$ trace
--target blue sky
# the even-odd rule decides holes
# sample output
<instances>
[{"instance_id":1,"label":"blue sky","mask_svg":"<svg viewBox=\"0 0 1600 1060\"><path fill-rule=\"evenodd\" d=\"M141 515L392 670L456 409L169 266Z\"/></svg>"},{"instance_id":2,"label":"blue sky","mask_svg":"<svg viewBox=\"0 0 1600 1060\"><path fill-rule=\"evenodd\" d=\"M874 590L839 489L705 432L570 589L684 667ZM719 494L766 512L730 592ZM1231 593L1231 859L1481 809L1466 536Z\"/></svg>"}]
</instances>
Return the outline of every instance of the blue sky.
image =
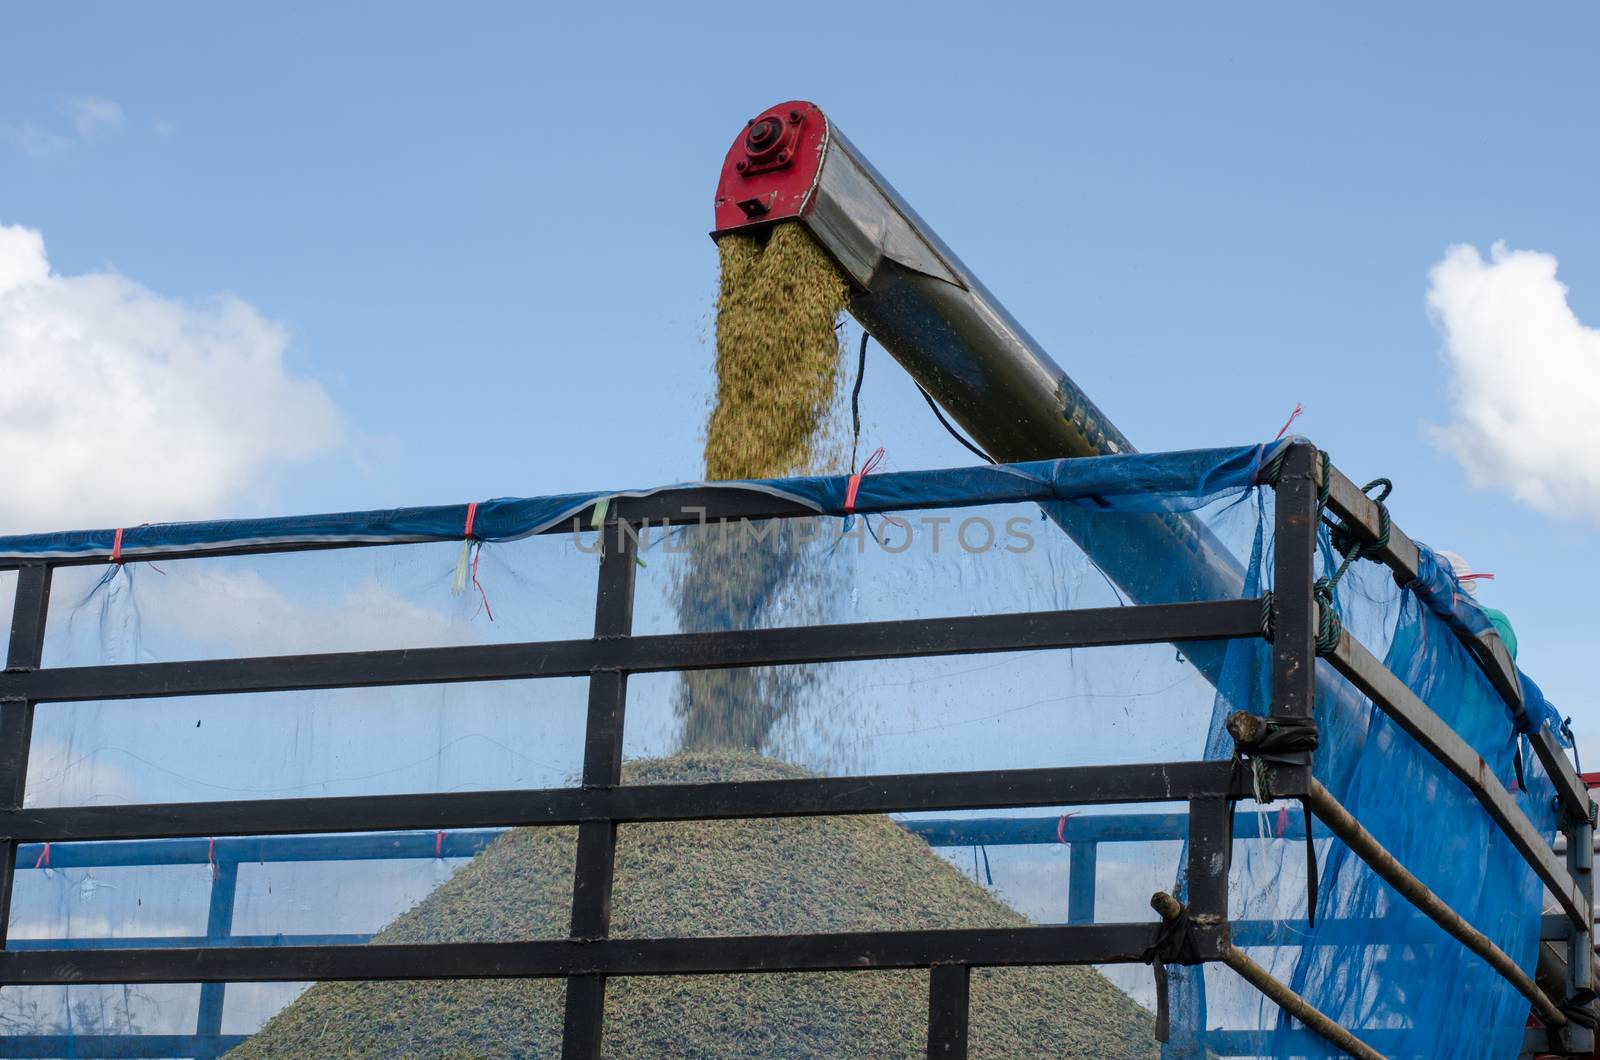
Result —
<instances>
[{"instance_id":1,"label":"blue sky","mask_svg":"<svg viewBox=\"0 0 1600 1060\"><path fill-rule=\"evenodd\" d=\"M706 234L719 159L748 115L787 97L815 99L1138 445L1147 450L1229 444L1270 437L1297 401L1308 409L1298 425L1356 479L1390 475L1399 525L1499 576L1484 597L1509 612L1522 638L1524 663L1558 703L1600 731L1587 664L1596 622L1582 593L1597 571L1595 518L1537 511L1496 488L1472 488L1460 460L1429 431L1453 419L1442 334L1426 313L1429 271L1455 243L1553 254L1579 320L1600 321L1600 223L1594 205L1597 14L1576 4L1316 8L1303 5L810 5L790 11L682 4L544 11L528 5L325 7L7 5L0 17L0 219L41 233L56 275L114 272L167 300L233 295L286 332L286 367L326 392L310 423L282 423L282 449L316 454L281 466L257 454L222 496L231 512L338 509L661 482L698 475L716 258ZM961 463L964 455L928 425L895 367L878 358L867 418L897 467ZM273 407L244 375L230 417ZM1600 396L1555 383L1551 405L1591 409ZM149 475L125 444L95 457ZM127 509L128 523L176 514L155 501ZM1575 453L1596 448L1576 415ZM61 522L86 521L66 493ZM73 436L94 450L92 421Z\"/></svg>"}]
</instances>

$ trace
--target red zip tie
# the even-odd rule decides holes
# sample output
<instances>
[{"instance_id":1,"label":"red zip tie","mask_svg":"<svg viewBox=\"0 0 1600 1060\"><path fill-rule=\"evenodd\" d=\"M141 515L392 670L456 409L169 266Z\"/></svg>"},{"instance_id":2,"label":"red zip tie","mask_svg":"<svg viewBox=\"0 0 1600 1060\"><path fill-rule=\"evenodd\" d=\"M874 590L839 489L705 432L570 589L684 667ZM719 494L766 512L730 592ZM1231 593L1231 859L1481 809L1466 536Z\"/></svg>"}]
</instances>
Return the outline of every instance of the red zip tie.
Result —
<instances>
[{"instance_id":1,"label":"red zip tie","mask_svg":"<svg viewBox=\"0 0 1600 1060\"><path fill-rule=\"evenodd\" d=\"M443 829L436 832L435 841L435 849L434 858L437 860L442 858L442 847L446 833Z\"/></svg>"},{"instance_id":2,"label":"red zip tie","mask_svg":"<svg viewBox=\"0 0 1600 1060\"><path fill-rule=\"evenodd\" d=\"M115 532L112 550L109 562L119 565L123 563L122 555L123 529L118 527Z\"/></svg>"},{"instance_id":3,"label":"red zip tie","mask_svg":"<svg viewBox=\"0 0 1600 1060\"><path fill-rule=\"evenodd\" d=\"M1285 805L1280 808L1278 816L1276 831L1276 836L1280 838L1286 834L1288 823L1288 807Z\"/></svg>"},{"instance_id":4,"label":"red zip tie","mask_svg":"<svg viewBox=\"0 0 1600 1060\"><path fill-rule=\"evenodd\" d=\"M464 537L470 540L473 538L473 531L477 502L470 502L467 509L464 533Z\"/></svg>"},{"instance_id":5,"label":"red zip tie","mask_svg":"<svg viewBox=\"0 0 1600 1060\"><path fill-rule=\"evenodd\" d=\"M1303 404L1297 402L1288 419L1275 437L1274 441L1282 439L1294 421L1303 413L1304 409Z\"/></svg>"},{"instance_id":6,"label":"red zip tie","mask_svg":"<svg viewBox=\"0 0 1600 1060\"><path fill-rule=\"evenodd\" d=\"M1457 581L1491 580L1495 580L1496 576L1492 573L1482 572L1484 573L1473 573L1457 576Z\"/></svg>"},{"instance_id":7,"label":"red zip tie","mask_svg":"<svg viewBox=\"0 0 1600 1060\"><path fill-rule=\"evenodd\" d=\"M51 842L44 842L42 848L34 867L36 869L48 869L50 865Z\"/></svg>"},{"instance_id":8,"label":"red zip tie","mask_svg":"<svg viewBox=\"0 0 1600 1060\"><path fill-rule=\"evenodd\" d=\"M1065 825L1068 818L1077 815L1076 812L1061 815L1058 823L1057 834L1058 842L1062 844L1067 844L1064 834Z\"/></svg>"},{"instance_id":9,"label":"red zip tie","mask_svg":"<svg viewBox=\"0 0 1600 1060\"><path fill-rule=\"evenodd\" d=\"M208 867L210 868L212 877L214 881L218 878L219 872L214 860L215 839L211 837L208 841Z\"/></svg>"},{"instance_id":10,"label":"red zip tie","mask_svg":"<svg viewBox=\"0 0 1600 1060\"><path fill-rule=\"evenodd\" d=\"M844 508L845 514L853 513L862 477L875 471L881 464L885 457L885 449L881 445L872 453L859 471L852 474L849 478Z\"/></svg>"}]
</instances>

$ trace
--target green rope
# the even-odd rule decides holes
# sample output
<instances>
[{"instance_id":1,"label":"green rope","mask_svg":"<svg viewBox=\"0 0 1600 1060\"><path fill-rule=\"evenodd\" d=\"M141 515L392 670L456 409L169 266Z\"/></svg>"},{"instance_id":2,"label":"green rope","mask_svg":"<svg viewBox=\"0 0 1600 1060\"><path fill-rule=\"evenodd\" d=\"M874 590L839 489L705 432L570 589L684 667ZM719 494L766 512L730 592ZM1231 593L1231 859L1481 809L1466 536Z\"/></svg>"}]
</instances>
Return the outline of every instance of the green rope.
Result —
<instances>
[{"instance_id":1,"label":"green rope","mask_svg":"<svg viewBox=\"0 0 1600 1060\"><path fill-rule=\"evenodd\" d=\"M1389 545L1393 522L1385 503L1394 486L1388 478L1378 478L1362 487L1362 493L1370 496L1375 489L1381 491L1372 498L1378 510L1379 531L1371 543L1362 542L1346 524L1329 522L1331 544L1342 560L1332 574L1319 577L1313 584L1313 597L1318 605L1318 621L1314 640L1317 653L1326 657L1336 651L1342 638L1342 620L1334 605L1335 590L1349 568L1358 560L1379 553ZM1319 450L1322 483L1318 492L1317 518L1320 523L1326 521L1324 513L1331 489L1330 461L1326 451ZM1275 626L1273 615L1274 594L1269 590L1262 594L1262 637L1270 643L1274 638Z\"/></svg>"},{"instance_id":2,"label":"green rope","mask_svg":"<svg viewBox=\"0 0 1600 1060\"><path fill-rule=\"evenodd\" d=\"M1334 608L1333 597L1334 584L1325 576L1316 580L1313 589L1313 596L1318 604L1318 625L1314 640L1315 648L1318 655L1323 656L1332 655L1337 649L1343 636L1342 619Z\"/></svg>"}]
</instances>

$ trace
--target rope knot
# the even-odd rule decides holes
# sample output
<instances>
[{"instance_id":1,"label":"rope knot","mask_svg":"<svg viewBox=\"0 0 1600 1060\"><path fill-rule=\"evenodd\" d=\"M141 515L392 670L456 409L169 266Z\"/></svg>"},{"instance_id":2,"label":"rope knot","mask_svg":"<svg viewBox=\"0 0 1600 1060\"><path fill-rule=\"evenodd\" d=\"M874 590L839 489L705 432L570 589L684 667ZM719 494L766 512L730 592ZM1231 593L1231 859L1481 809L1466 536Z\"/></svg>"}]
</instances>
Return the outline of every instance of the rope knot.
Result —
<instances>
[{"instance_id":1,"label":"rope knot","mask_svg":"<svg viewBox=\"0 0 1600 1060\"><path fill-rule=\"evenodd\" d=\"M1342 620L1334 606L1333 593L1337 580L1338 575L1331 579L1325 576L1314 582L1313 595L1317 605L1317 629L1315 639L1316 654L1323 656L1331 655L1338 649L1343 633Z\"/></svg>"},{"instance_id":2,"label":"rope knot","mask_svg":"<svg viewBox=\"0 0 1600 1060\"><path fill-rule=\"evenodd\" d=\"M1203 963L1193 932L1194 922L1186 906L1171 895L1158 891L1151 898L1150 905L1163 919L1151 945L1142 952L1141 959L1154 971L1157 999L1155 1038L1161 1042L1168 1041L1170 1026L1168 997L1169 989L1167 964L1193 965Z\"/></svg>"}]
</instances>

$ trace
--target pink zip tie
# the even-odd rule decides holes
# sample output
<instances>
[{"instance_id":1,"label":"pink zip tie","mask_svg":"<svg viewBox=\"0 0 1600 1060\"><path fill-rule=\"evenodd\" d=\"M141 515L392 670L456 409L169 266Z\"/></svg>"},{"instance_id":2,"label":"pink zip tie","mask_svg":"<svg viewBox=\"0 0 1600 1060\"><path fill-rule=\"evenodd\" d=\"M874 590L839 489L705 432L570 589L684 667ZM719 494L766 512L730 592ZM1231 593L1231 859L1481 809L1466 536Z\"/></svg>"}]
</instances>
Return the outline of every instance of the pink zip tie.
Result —
<instances>
[{"instance_id":1,"label":"pink zip tie","mask_svg":"<svg viewBox=\"0 0 1600 1060\"><path fill-rule=\"evenodd\" d=\"M467 511L464 530L465 541L472 542L473 551L470 563L470 578L472 586L479 592L485 613L491 622L495 620L486 593L478 578L478 565L481 554L482 542L475 539L473 533L478 502L470 502Z\"/></svg>"},{"instance_id":2,"label":"pink zip tie","mask_svg":"<svg viewBox=\"0 0 1600 1060\"><path fill-rule=\"evenodd\" d=\"M1065 839L1064 832L1066 822L1069 817L1076 816L1076 812L1061 815L1058 822L1057 835L1058 842L1065 845L1068 841Z\"/></svg>"},{"instance_id":3,"label":"pink zip tie","mask_svg":"<svg viewBox=\"0 0 1600 1060\"><path fill-rule=\"evenodd\" d=\"M1297 402L1288 419L1275 437L1274 441L1281 440L1295 420L1303 413L1304 409L1303 404Z\"/></svg>"},{"instance_id":4,"label":"pink zip tie","mask_svg":"<svg viewBox=\"0 0 1600 1060\"><path fill-rule=\"evenodd\" d=\"M208 841L208 866L210 869L213 881L217 880L219 876L219 871L214 859L215 839L211 837Z\"/></svg>"},{"instance_id":5,"label":"pink zip tie","mask_svg":"<svg viewBox=\"0 0 1600 1060\"><path fill-rule=\"evenodd\" d=\"M118 527L115 532L112 550L109 562L120 565L124 563L122 556L122 547L124 530Z\"/></svg>"},{"instance_id":6,"label":"pink zip tie","mask_svg":"<svg viewBox=\"0 0 1600 1060\"><path fill-rule=\"evenodd\" d=\"M42 848L34 867L36 869L50 869L50 864L51 842L46 842L42 844Z\"/></svg>"},{"instance_id":7,"label":"pink zip tie","mask_svg":"<svg viewBox=\"0 0 1600 1060\"><path fill-rule=\"evenodd\" d=\"M434 858L437 860L442 858L442 848L446 833L444 830L437 830L435 838L435 847Z\"/></svg>"},{"instance_id":8,"label":"pink zip tie","mask_svg":"<svg viewBox=\"0 0 1600 1060\"><path fill-rule=\"evenodd\" d=\"M881 465L885 458L885 449L881 445L870 455L859 471L850 475L848 483L844 509L846 514L853 513L861 481L864 476L872 473Z\"/></svg>"}]
</instances>

